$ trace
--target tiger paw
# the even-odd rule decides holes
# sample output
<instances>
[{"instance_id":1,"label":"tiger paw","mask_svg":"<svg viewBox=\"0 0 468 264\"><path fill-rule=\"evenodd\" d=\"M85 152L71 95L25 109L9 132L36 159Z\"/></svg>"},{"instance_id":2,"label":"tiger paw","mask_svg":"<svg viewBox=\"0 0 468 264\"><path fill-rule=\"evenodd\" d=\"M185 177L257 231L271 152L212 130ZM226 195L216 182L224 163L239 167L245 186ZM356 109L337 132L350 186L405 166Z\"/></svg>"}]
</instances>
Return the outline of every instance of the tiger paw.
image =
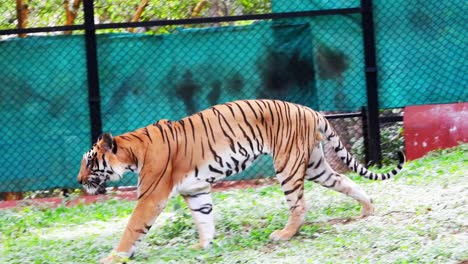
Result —
<instances>
[{"instance_id":1,"label":"tiger paw","mask_svg":"<svg viewBox=\"0 0 468 264\"><path fill-rule=\"evenodd\" d=\"M277 230L272 233L269 237L271 240L276 241L283 241L288 240L296 233L291 232L287 230L283 229L284 230Z\"/></svg>"},{"instance_id":2,"label":"tiger paw","mask_svg":"<svg viewBox=\"0 0 468 264\"><path fill-rule=\"evenodd\" d=\"M361 210L361 217L365 217L373 215L375 210L374 209L373 205L369 204L370 205L363 205L362 209Z\"/></svg>"},{"instance_id":3,"label":"tiger paw","mask_svg":"<svg viewBox=\"0 0 468 264\"><path fill-rule=\"evenodd\" d=\"M128 262L128 257L124 256L122 255L124 254L113 253L105 258L104 258L99 261L100 264L111 264L124 263Z\"/></svg>"},{"instance_id":4,"label":"tiger paw","mask_svg":"<svg viewBox=\"0 0 468 264\"><path fill-rule=\"evenodd\" d=\"M197 244L194 244L188 247L188 249L193 250L199 250L203 249L203 246L199 243L195 243Z\"/></svg>"},{"instance_id":5,"label":"tiger paw","mask_svg":"<svg viewBox=\"0 0 468 264\"><path fill-rule=\"evenodd\" d=\"M188 247L188 249L195 250L199 250L206 249L212 246L213 242L199 243L201 242L194 244Z\"/></svg>"}]
</instances>

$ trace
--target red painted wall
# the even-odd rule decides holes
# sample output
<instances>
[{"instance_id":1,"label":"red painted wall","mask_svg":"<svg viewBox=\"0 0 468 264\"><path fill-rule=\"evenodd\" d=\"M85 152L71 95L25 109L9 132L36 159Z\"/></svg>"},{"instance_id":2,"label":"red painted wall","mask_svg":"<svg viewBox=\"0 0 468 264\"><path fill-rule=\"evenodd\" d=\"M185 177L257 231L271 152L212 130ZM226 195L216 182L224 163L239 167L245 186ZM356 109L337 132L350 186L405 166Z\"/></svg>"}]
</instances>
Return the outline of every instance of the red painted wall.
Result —
<instances>
[{"instance_id":1,"label":"red painted wall","mask_svg":"<svg viewBox=\"0 0 468 264\"><path fill-rule=\"evenodd\" d=\"M468 103L457 103L453 104L431 105L411 106L405 107L404 116L404 131L406 154L409 160L417 159L432 150L456 146L460 142L468 142Z\"/></svg>"}]
</instances>

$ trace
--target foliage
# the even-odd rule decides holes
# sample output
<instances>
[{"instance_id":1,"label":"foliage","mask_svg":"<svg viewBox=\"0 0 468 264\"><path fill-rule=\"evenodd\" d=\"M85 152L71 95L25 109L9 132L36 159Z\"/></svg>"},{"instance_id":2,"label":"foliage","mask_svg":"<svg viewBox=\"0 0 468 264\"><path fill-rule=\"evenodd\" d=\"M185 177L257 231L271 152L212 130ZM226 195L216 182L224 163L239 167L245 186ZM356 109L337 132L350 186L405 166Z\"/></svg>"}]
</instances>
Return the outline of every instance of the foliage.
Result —
<instances>
[{"instance_id":1,"label":"foliage","mask_svg":"<svg viewBox=\"0 0 468 264\"><path fill-rule=\"evenodd\" d=\"M271 2L268 0L213 0L208 2L201 11L200 16L205 17L250 14L267 13L271 13ZM193 9L201 0L190 0L178 1L170 0L168 1L149 1L139 21L183 19L183 18L191 18ZM43 1L45 0L30 0L28 5L30 13L28 17L28 27L35 27L60 26L65 24L65 9L63 0ZM95 3L95 23L104 23L130 22L142 0L117 1L105 0L98 0L93 2ZM15 1L0 1L0 29L10 29L15 28L17 23L16 12L16 5ZM148 28L140 30L162 33L167 32L175 27L165 27L161 28ZM75 24L84 24L83 8L81 4ZM68 2L72 4L73 0Z\"/></svg>"},{"instance_id":2,"label":"foliage","mask_svg":"<svg viewBox=\"0 0 468 264\"><path fill-rule=\"evenodd\" d=\"M468 156L468 143L452 149L436 151L419 160L409 162L400 176L385 182L361 180L360 185L375 199L376 215L365 219L356 218L359 213L359 205L348 197L308 182L305 196L310 205L305 224L297 236L286 242L271 242L268 238L269 234L286 223L288 212L281 188L275 185L256 189L233 190L214 193L215 212L217 227L217 234L213 248L205 251L195 251L186 248L198 239L190 214L182 198L178 197L171 199L165 211L158 219L151 231L141 244L133 263L283 263L455 263L468 258L466 250L467 216L464 198L467 194ZM93 263L110 252L124 229L128 217L136 202L111 200L107 202L71 207L60 206L54 209L26 206L0 212L0 246L5 251L0 256L1 263Z\"/></svg>"},{"instance_id":3,"label":"foliage","mask_svg":"<svg viewBox=\"0 0 468 264\"><path fill-rule=\"evenodd\" d=\"M65 13L64 9L63 0L54 0L50 1L36 0L32 0L28 1L24 1L28 3L28 7L29 13L27 27L36 27L55 26L64 25L65 21ZM16 1L0 1L0 29L9 29L16 28L17 22Z\"/></svg>"},{"instance_id":4,"label":"foliage","mask_svg":"<svg viewBox=\"0 0 468 264\"><path fill-rule=\"evenodd\" d=\"M382 162L383 165L388 165L395 164L396 161L398 161L398 151L404 151L404 144L403 129L400 124L397 123L392 125L384 127L380 130L381 140ZM360 160L364 160L365 154L364 142L363 137L361 137L353 144L351 152Z\"/></svg>"}]
</instances>

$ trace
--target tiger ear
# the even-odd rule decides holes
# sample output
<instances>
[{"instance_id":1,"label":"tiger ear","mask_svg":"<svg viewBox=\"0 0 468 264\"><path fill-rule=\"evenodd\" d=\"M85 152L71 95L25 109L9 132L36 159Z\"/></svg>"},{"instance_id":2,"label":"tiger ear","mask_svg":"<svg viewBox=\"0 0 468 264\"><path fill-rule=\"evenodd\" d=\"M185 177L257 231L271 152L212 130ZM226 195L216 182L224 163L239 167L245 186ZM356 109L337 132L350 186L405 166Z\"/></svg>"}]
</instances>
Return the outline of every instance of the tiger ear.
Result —
<instances>
[{"instance_id":1,"label":"tiger ear","mask_svg":"<svg viewBox=\"0 0 468 264\"><path fill-rule=\"evenodd\" d=\"M99 138L98 143L103 150L108 151L113 150L114 146L114 140L111 134L109 133L103 133Z\"/></svg>"}]
</instances>

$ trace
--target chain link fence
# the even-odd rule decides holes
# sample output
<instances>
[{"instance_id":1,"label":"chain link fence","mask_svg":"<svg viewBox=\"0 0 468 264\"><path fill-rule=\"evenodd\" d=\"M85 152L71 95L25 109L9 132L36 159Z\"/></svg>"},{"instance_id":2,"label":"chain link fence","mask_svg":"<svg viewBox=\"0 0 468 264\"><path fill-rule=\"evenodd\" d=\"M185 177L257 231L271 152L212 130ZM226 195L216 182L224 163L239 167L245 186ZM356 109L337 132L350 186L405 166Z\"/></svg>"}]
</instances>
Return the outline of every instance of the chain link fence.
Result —
<instances>
[{"instance_id":1,"label":"chain link fence","mask_svg":"<svg viewBox=\"0 0 468 264\"><path fill-rule=\"evenodd\" d=\"M19 192L60 188L79 188L76 177L82 155L92 145L91 136L98 120L103 131L118 135L166 118L176 120L216 104L238 99L263 98L281 99L306 105L327 114L348 113L353 112L358 114L331 120L345 143L364 163L366 123L360 114L362 107L367 105L362 19L359 1L288 1L201 0L187 1L94 1L94 27L96 31L96 80L89 82L90 74L89 46L83 3L77 0L57 1L35 1L0 2L0 79L3 84L0 88L0 112L2 116L0 130L4 137L0 144L4 158L0 160L0 192ZM437 47L441 58L448 52L460 55L465 52L458 20L454 24L449 22L462 16L455 1L444 2L426 1L413 6L403 1L390 2L374 1L380 104L383 108L399 108L411 103L440 103L466 100L466 64L460 56L440 61L434 58L425 60L432 48ZM381 124L384 158L402 146L401 127ZM233 179L249 179L274 175L270 157L256 162L251 169ZM407 23L422 23L421 35L414 36L396 14L403 10L408 16ZM429 27L419 20L421 11L434 21L445 21L441 25ZM129 175L113 186L136 185L136 177ZM39 32L18 34L12 29L45 27ZM333 167L343 170L334 154L327 151ZM380 116L401 115L401 111L385 110ZM387 152L385 144L398 143L390 146ZM431 33L431 27L436 27L437 33ZM410 51L419 53L416 58ZM439 68L444 69L439 78Z\"/></svg>"},{"instance_id":2,"label":"chain link fence","mask_svg":"<svg viewBox=\"0 0 468 264\"><path fill-rule=\"evenodd\" d=\"M467 40L466 19L467 5L462 1L441 1L433 0L423 1L419 0L411 1L400 0L392 1L378 0L374 4L376 36L377 58L379 69L379 105L384 108L402 107L408 105L416 105L426 103L438 103L461 102L468 100L468 91L467 87L468 79L468 64L466 60L468 48Z\"/></svg>"}]
</instances>

